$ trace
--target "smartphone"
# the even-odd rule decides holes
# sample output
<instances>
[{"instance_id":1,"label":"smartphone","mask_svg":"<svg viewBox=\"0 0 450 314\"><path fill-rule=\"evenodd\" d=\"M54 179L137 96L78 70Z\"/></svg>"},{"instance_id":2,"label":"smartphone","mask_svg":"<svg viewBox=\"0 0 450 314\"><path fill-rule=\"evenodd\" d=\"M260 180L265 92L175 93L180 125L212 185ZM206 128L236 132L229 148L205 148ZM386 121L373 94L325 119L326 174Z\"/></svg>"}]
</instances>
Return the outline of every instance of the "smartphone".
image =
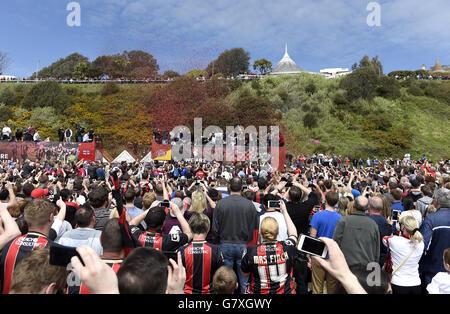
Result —
<instances>
[{"instance_id":1,"label":"smartphone","mask_svg":"<svg viewBox=\"0 0 450 314\"><path fill-rule=\"evenodd\" d=\"M325 243L319 240L302 234L299 240L297 248L301 251L305 253L309 254L323 258L326 258L328 252Z\"/></svg>"},{"instance_id":2,"label":"smartphone","mask_svg":"<svg viewBox=\"0 0 450 314\"><path fill-rule=\"evenodd\" d=\"M68 267L66 266L71 263L71 259L73 256L77 256L80 260L83 265L84 265L84 263L80 255L76 250L76 248L63 246L54 244L53 243L50 247L50 265L60 266L64 267Z\"/></svg>"},{"instance_id":3,"label":"smartphone","mask_svg":"<svg viewBox=\"0 0 450 314\"><path fill-rule=\"evenodd\" d=\"M161 202L160 205L160 206L168 208L170 207L170 202L166 200L165 200Z\"/></svg>"},{"instance_id":4,"label":"smartphone","mask_svg":"<svg viewBox=\"0 0 450 314\"><path fill-rule=\"evenodd\" d=\"M398 210L392 210L391 217L392 215L392 221L398 221L400 213L402 212Z\"/></svg>"},{"instance_id":5,"label":"smartphone","mask_svg":"<svg viewBox=\"0 0 450 314\"><path fill-rule=\"evenodd\" d=\"M274 208L279 209L280 207L280 200L269 200L268 203L268 208Z\"/></svg>"}]
</instances>

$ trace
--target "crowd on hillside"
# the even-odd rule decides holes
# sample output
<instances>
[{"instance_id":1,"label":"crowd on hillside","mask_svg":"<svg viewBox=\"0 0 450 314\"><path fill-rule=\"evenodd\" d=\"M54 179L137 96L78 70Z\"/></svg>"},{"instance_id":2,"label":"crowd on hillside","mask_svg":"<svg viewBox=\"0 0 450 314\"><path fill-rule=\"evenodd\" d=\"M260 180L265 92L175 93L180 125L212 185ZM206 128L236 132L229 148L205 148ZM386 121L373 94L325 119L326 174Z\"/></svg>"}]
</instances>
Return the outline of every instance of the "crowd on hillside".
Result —
<instances>
[{"instance_id":1,"label":"crowd on hillside","mask_svg":"<svg viewBox=\"0 0 450 314\"><path fill-rule=\"evenodd\" d=\"M13 133L10 127L6 124L3 125L1 139L3 141L28 141L39 142L43 141L40 136L39 129L32 125L24 129L20 128L17 128L15 133ZM65 128L61 127L58 130L58 138L59 142L64 142L68 143L75 142L93 142L95 135L93 128L86 132L85 128L81 126L77 125L75 134L70 127ZM47 137L44 141L49 142L51 141L51 137Z\"/></svg>"},{"instance_id":2,"label":"crowd on hillside","mask_svg":"<svg viewBox=\"0 0 450 314\"><path fill-rule=\"evenodd\" d=\"M67 163L52 161L40 163L27 160L21 165L3 161L0 168L1 189L0 194L0 288L3 293L57 293L80 294L96 293L187 294L339 294L343 293L396 294L450 294L450 164L447 159L432 163L425 158L413 161L408 154L404 159L352 159L319 154L310 156L291 157L283 172L273 169L267 164L238 162L231 163L203 162L110 164L83 161ZM304 235L320 240L327 248L326 256L320 257L299 249L298 242Z\"/></svg>"}]
</instances>

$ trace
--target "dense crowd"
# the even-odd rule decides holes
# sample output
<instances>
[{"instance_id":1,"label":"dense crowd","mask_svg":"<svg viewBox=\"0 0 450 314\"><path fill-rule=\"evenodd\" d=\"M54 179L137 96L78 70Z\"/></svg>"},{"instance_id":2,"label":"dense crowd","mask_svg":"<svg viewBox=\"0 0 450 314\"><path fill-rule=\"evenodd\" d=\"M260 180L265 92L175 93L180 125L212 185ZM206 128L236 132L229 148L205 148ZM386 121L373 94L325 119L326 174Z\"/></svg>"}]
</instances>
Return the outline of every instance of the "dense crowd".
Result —
<instances>
[{"instance_id":1,"label":"dense crowd","mask_svg":"<svg viewBox=\"0 0 450 314\"><path fill-rule=\"evenodd\" d=\"M426 158L411 160L409 154L402 159L352 159L319 154L311 156L290 157L284 171L273 170L268 164L237 162L232 163L212 162L166 162L106 164L98 162L26 161L21 165L3 161L0 171L1 190L0 195L0 286L3 293L57 293L80 294L94 293L199 294L293 294L385 293L403 294L450 293L450 164L448 160L431 163ZM320 240L327 248L326 256L320 257L298 248L299 241L304 235Z\"/></svg>"}]
</instances>

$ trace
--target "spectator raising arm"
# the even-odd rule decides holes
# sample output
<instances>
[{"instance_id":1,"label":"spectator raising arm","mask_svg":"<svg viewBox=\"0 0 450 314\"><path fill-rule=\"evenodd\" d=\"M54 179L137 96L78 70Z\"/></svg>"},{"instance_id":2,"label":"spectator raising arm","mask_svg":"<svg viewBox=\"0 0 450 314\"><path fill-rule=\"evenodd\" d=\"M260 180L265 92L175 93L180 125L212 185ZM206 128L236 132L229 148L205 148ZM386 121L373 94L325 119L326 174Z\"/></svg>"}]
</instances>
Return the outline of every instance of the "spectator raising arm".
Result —
<instances>
[{"instance_id":1,"label":"spectator raising arm","mask_svg":"<svg viewBox=\"0 0 450 314\"><path fill-rule=\"evenodd\" d=\"M188 237L188 242L190 242L192 240L193 236L191 229L188 222L186 220L180 210L178 206L174 203L170 202L170 208L172 212L176 217L181 226L182 232L186 234Z\"/></svg>"},{"instance_id":2,"label":"spectator raising arm","mask_svg":"<svg viewBox=\"0 0 450 314\"><path fill-rule=\"evenodd\" d=\"M5 205L6 204L0 204L0 225L1 229L0 240L0 252L3 248L5 244L6 245L8 242L21 235L21 233L17 224L10 215Z\"/></svg>"},{"instance_id":3,"label":"spectator raising arm","mask_svg":"<svg viewBox=\"0 0 450 314\"><path fill-rule=\"evenodd\" d=\"M281 212L283 214L287 227L288 238L289 237L293 237L297 238L297 230L291 218L290 217L285 204L284 202L280 202Z\"/></svg>"}]
</instances>

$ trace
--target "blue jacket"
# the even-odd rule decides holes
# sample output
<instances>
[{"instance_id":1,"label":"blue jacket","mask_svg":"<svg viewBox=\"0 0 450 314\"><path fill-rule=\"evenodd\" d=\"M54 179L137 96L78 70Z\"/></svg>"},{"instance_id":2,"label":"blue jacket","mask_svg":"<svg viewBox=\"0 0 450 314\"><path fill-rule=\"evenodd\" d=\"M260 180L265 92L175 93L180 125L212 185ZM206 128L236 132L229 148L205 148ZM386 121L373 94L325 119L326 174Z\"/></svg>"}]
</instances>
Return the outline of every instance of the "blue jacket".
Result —
<instances>
[{"instance_id":1,"label":"blue jacket","mask_svg":"<svg viewBox=\"0 0 450 314\"><path fill-rule=\"evenodd\" d=\"M424 239L425 250L419 265L419 271L431 274L433 276L439 272L446 272L443 263L443 254L444 250L450 247L450 208L441 208L436 212L426 217L419 229Z\"/></svg>"}]
</instances>

